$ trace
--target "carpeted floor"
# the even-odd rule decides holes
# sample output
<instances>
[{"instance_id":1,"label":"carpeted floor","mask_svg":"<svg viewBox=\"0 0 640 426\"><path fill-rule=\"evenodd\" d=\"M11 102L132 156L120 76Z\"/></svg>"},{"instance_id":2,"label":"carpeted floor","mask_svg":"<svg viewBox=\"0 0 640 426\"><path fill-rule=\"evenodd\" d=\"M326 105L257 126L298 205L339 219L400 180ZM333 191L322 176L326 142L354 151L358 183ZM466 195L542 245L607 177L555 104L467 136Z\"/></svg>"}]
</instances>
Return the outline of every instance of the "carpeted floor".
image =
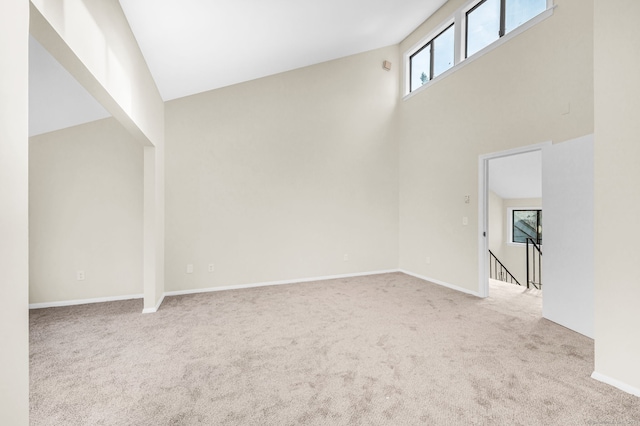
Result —
<instances>
[{"instance_id":1,"label":"carpeted floor","mask_svg":"<svg viewBox=\"0 0 640 426\"><path fill-rule=\"evenodd\" d=\"M593 341L541 318L539 297L530 293L515 295L511 288L491 288L491 298L483 300L428 283L400 273L166 298L158 314L142 315L140 300L31 311L31 424L36 425L404 425L640 425L640 399L589 378L593 370Z\"/></svg>"}]
</instances>

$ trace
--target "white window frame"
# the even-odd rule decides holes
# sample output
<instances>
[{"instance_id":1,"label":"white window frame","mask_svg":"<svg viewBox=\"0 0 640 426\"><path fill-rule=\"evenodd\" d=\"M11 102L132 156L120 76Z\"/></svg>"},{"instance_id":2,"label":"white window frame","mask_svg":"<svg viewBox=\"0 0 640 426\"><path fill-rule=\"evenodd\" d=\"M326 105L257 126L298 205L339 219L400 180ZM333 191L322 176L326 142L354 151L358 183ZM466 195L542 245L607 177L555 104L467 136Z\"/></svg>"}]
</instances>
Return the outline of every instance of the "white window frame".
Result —
<instances>
[{"instance_id":1,"label":"white window frame","mask_svg":"<svg viewBox=\"0 0 640 426\"><path fill-rule=\"evenodd\" d=\"M543 211L542 206L532 207L528 206L518 207L520 206L507 207L507 217L508 215L507 224L508 229L507 236L507 242L506 240L507 245L517 247L522 247L526 246L526 243L521 243L513 242L513 210L536 210ZM542 244L539 245L542 246Z\"/></svg>"},{"instance_id":2,"label":"white window frame","mask_svg":"<svg viewBox=\"0 0 640 426\"><path fill-rule=\"evenodd\" d=\"M450 16L404 53L403 58L404 74L404 82L403 99L406 100L421 92L426 88L443 79L470 63L553 15L553 12L556 7L553 0L547 0L547 9L485 47L467 58L465 58L465 50L466 36L465 32L466 26L466 13L483 0L470 0L458 9ZM454 65L446 71L433 78L423 85L410 92L410 81L411 77L410 72L410 57L452 24L454 25Z\"/></svg>"}]
</instances>

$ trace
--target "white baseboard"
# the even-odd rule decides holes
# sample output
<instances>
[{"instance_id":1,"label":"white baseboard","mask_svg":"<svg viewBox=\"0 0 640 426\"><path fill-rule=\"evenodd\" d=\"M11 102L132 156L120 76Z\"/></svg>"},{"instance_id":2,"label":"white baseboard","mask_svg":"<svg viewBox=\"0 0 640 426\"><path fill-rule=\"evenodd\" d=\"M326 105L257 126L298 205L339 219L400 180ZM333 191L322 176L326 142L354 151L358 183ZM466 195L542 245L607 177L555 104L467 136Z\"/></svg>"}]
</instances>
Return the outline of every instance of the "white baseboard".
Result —
<instances>
[{"instance_id":1,"label":"white baseboard","mask_svg":"<svg viewBox=\"0 0 640 426\"><path fill-rule=\"evenodd\" d=\"M612 386L625 392L631 394L635 396L640 397L640 389L634 387L605 375L594 371L591 376L592 378L596 380Z\"/></svg>"},{"instance_id":2,"label":"white baseboard","mask_svg":"<svg viewBox=\"0 0 640 426\"><path fill-rule=\"evenodd\" d=\"M164 300L166 293L164 293L160 299L158 301L155 306L156 307L148 308L144 308L142 312L143 314L156 313Z\"/></svg>"},{"instance_id":3,"label":"white baseboard","mask_svg":"<svg viewBox=\"0 0 640 426\"><path fill-rule=\"evenodd\" d=\"M54 307L59 307L99 303L117 301L136 299L140 299L144 297L141 293L136 295L131 295L117 296L97 298L72 300L64 301L50 302L29 304L29 309L38 309Z\"/></svg>"},{"instance_id":4,"label":"white baseboard","mask_svg":"<svg viewBox=\"0 0 640 426\"><path fill-rule=\"evenodd\" d=\"M458 286L400 269L392 269L388 270L383 270L325 276L304 278L236 285L174 291L165 292L157 303L155 307L143 309L142 313L153 313L157 312L165 297L221 291L262 287L269 286L283 285L318 281L374 275L399 272L458 291L479 297L478 293ZM40 303L29 304L29 309L37 309L53 307L59 307L116 301L135 299L141 299L145 296L143 294L118 296L88 299L64 301Z\"/></svg>"},{"instance_id":5,"label":"white baseboard","mask_svg":"<svg viewBox=\"0 0 640 426\"><path fill-rule=\"evenodd\" d=\"M216 287L165 292L157 303L155 307L142 309L144 314L157 312L165 297L183 295L242 289L292 284L346 278L374 275L399 272L458 291L479 297L479 293L454 285L407 271L399 269L391 269L389 270L384 270L355 273L324 276L265 282ZM145 296L143 294L118 296L88 299L62 301L30 304L28 309L38 309L54 307L59 307L108 302L135 299L141 299Z\"/></svg>"},{"instance_id":6,"label":"white baseboard","mask_svg":"<svg viewBox=\"0 0 640 426\"><path fill-rule=\"evenodd\" d=\"M442 281L427 277L417 274L401 269L398 271L416 278L436 284L447 288L478 297L481 297L479 292L475 292L468 289L451 284Z\"/></svg>"},{"instance_id":7,"label":"white baseboard","mask_svg":"<svg viewBox=\"0 0 640 426\"><path fill-rule=\"evenodd\" d=\"M256 283L235 285L196 289L174 291L164 292L165 296L174 296L221 291L240 289L292 284L318 281L335 279L384 274L388 273L399 272L396 268L391 270L387 270L335 275L287 280L276 281Z\"/></svg>"},{"instance_id":8,"label":"white baseboard","mask_svg":"<svg viewBox=\"0 0 640 426\"><path fill-rule=\"evenodd\" d=\"M218 287L165 292L157 303L155 307L142 309L144 314L157 312L165 297L172 296L202 293L239 289L299 283L363 276L399 272L396 268L389 270L385 270L326 276L277 281ZM88 299L38 303L30 304L28 309L37 309L55 307L59 307L116 301L135 299L144 299L144 294L118 296Z\"/></svg>"}]
</instances>

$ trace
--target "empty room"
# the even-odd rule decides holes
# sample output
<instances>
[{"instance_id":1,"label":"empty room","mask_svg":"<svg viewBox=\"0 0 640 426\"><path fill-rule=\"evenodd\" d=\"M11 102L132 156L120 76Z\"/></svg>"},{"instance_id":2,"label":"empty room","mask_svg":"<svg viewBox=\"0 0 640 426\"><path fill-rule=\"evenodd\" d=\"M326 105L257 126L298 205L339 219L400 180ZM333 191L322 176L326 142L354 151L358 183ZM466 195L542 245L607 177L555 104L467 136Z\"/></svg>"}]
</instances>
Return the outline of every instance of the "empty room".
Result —
<instances>
[{"instance_id":1,"label":"empty room","mask_svg":"<svg viewBox=\"0 0 640 426\"><path fill-rule=\"evenodd\" d=\"M297 1L7 0L0 15L0 278L1 289L0 424L7 425L264 425L640 424L640 279L631 267L640 259L635 217L639 209L640 107L640 35L633 29L640 5L630 0L497 0ZM515 182L536 181L531 192ZM533 169L515 160L534 157Z\"/></svg>"}]
</instances>

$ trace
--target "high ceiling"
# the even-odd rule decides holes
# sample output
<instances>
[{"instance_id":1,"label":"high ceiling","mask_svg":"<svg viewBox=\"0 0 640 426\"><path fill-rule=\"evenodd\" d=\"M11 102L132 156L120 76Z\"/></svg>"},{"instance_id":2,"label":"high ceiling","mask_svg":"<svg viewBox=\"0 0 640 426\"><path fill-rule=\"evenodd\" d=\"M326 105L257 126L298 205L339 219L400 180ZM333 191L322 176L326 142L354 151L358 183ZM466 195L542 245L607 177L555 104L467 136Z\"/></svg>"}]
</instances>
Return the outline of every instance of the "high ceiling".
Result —
<instances>
[{"instance_id":1,"label":"high ceiling","mask_svg":"<svg viewBox=\"0 0 640 426\"><path fill-rule=\"evenodd\" d=\"M445 0L155 0L119 0L164 100L169 100L258 78L398 43L446 2Z\"/></svg>"},{"instance_id":2,"label":"high ceiling","mask_svg":"<svg viewBox=\"0 0 640 426\"><path fill-rule=\"evenodd\" d=\"M119 0L163 98L169 100L242 82L398 43L441 6L446 0L182 0ZM30 38L30 136L86 123L109 116L108 112L34 39Z\"/></svg>"}]
</instances>

